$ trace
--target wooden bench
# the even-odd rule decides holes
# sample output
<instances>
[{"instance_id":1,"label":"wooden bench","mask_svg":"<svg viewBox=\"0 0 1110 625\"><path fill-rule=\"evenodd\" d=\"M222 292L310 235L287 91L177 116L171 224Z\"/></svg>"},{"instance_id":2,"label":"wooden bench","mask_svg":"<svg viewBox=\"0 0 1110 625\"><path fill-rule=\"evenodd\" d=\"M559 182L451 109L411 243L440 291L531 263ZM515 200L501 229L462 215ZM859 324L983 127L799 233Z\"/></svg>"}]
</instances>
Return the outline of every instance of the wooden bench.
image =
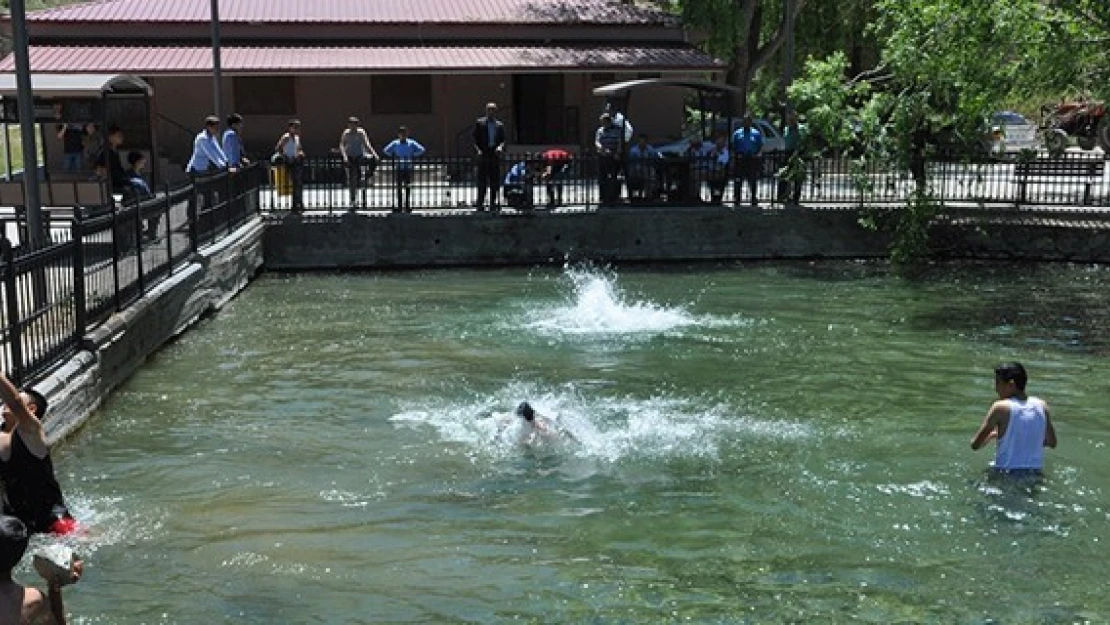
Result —
<instances>
[{"instance_id":1,"label":"wooden bench","mask_svg":"<svg viewBox=\"0 0 1110 625\"><path fill-rule=\"evenodd\" d=\"M1105 167L1105 161L1101 160L1057 159L1053 160L1038 160L1019 162L1015 167L1015 176L1019 191L1018 200L1021 204L1027 201L1027 186L1031 184L1058 184L1060 180L1082 182L1084 186L1083 203L1087 205L1092 203L1091 186L1102 179Z\"/></svg>"}]
</instances>

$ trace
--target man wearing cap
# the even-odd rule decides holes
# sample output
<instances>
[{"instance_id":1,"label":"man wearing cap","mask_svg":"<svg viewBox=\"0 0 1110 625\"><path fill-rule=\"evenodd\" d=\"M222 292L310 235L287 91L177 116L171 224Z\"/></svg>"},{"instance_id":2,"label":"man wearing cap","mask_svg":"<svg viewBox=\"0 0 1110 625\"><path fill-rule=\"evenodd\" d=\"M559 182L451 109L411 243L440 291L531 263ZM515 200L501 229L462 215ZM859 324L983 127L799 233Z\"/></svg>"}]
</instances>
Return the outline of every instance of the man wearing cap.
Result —
<instances>
[{"instance_id":1,"label":"man wearing cap","mask_svg":"<svg viewBox=\"0 0 1110 625\"><path fill-rule=\"evenodd\" d=\"M348 125L341 135L339 149L342 156L347 173L349 192L350 205L352 209L359 205L359 191L362 187L363 173L363 167L368 165L370 169L366 177L372 177L379 158L358 118L353 116L348 118Z\"/></svg>"},{"instance_id":2,"label":"man wearing cap","mask_svg":"<svg viewBox=\"0 0 1110 625\"><path fill-rule=\"evenodd\" d=\"M491 102L486 105L486 116L478 119L475 124L473 135L474 145L478 160L478 192L476 206L477 211L483 211L488 188L491 211L496 212L498 208L498 197L500 181L500 161L505 141L504 124L496 118L497 108L495 103Z\"/></svg>"}]
</instances>

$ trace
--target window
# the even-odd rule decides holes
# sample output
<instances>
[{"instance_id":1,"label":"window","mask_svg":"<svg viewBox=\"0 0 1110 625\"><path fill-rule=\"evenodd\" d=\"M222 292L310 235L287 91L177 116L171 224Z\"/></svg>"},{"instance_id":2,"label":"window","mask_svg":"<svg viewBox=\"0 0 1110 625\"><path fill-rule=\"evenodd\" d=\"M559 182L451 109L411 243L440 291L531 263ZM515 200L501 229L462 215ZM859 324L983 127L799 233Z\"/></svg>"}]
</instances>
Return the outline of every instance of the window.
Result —
<instances>
[{"instance_id":1,"label":"window","mask_svg":"<svg viewBox=\"0 0 1110 625\"><path fill-rule=\"evenodd\" d=\"M429 114L433 112L432 99L432 78L428 75L382 75L371 77L371 105L372 113L385 115L398 114Z\"/></svg>"},{"instance_id":2,"label":"window","mask_svg":"<svg viewBox=\"0 0 1110 625\"><path fill-rule=\"evenodd\" d=\"M235 77L233 85L236 112L246 115L294 115L296 110L295 78L291 76L252 76L252 77Z\"/></svg>"}]
</instances>

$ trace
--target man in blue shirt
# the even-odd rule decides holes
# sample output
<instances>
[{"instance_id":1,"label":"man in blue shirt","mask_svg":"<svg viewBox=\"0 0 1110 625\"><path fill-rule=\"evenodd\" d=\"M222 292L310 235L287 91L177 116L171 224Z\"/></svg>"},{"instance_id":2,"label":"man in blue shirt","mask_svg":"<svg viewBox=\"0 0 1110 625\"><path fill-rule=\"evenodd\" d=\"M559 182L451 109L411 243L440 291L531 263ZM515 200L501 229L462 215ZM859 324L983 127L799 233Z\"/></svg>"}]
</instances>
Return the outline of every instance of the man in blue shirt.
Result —
<instances>
[{"instance_id":1,"label":"man in blue shirt","mask_svg":"<svg viewBox=\"0 0 1110 625\"><path fill-rule=\"evenodd\" d=\"M219 119L214 116L208 116L205 121L205 127L194 139L193 153L185 171L193 174L204 173L224 169L228 166L228 159L220 145L217 137L219 129Z\"/></svg>"},{"instance_id":2,"label":"man in blue shirt","mask_svg":"<svg viewBox=\"0 0 1110 625\"><path fill-rule=\"evenodd\" d=\"M383 150L384 155L393 159L397 193L397 205L393 212L411 212L410 200L411 196L411 186L413 171L413 159L423 155L427 150L418 142L409 138L407 126L399 126L397 138L389 143Z\"/></svg>"},{"instance_id":3,"label":"man in blue shirt","mask_svg":"<svg viewBox=\"0 0 1110 625\"><path fill-rule=\"evenodd\" d=\"M226 156L229 167L234 170L250 164L250 162L243 154L243 148L240 133L242 128L243 118L240 114L236 113L231 115L227 119L227 130L223 133L222 142L222 149Z\"/></svg>"},{"instance_id":4,"label":"man in blue shirt","mask_svg":"<svg viewBox=\"0 0 1110 625\"><path fill-rule=\"evenodd\" d=\"M751 115L747 113L743 119L743 125L732 134L732 143L733 153L738 160L737 180L735 192L737 205L741 203L743 186L741 181L747 180L750 192L750 202L753 207L757 206L757 186L762 167L760 154L764 143L764 139L761 132L753 126Z\"/></svg>"},{"instance_id":5,"label":"man in blue shirt","mask_svg":"<svg viewBox=\"0 0 1110 625\"><path fill-rule=\"evenodd\" d=\"M630 200L636 202L655 199L658 191L657 177L659 165L661 164L662 154L648 143L648 138L647 134L642 133L638 136L637 143L628 150L627 175Z\"/></svg>"}]
</instances>

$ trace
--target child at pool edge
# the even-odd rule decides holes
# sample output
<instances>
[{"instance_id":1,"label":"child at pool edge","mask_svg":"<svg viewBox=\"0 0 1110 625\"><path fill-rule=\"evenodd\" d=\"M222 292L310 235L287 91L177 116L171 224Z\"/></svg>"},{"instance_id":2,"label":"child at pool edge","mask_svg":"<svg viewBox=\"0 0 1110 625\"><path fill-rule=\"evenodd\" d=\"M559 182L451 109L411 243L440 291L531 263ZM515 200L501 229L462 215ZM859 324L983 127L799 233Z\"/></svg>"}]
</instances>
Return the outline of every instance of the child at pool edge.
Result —
<instances>
[{"instance_id":1,"label":"child at pool edge","mask_svg":"<svg viewBox=\"0 0 1110 625\"><path fill-rule=\"evenodd\" d=\"M1056 448L1057 440L1047 403L1036 397L1027 396L1025 389L1028 377L1023 366L1015 361L995 366L995 389L999 399L993 403L971 443L972 450L979 450L988 440L997 439L997 448L992 469L997 472L1039 474L1043 468L1043 447Z\"/></svg>"},{"instance_id":2,"label":"child at pool edge","mask_svg":"<svg viewBox=\"0 0 1110 625\"><path fill-rule=\"evenodd\" d=\"M67 621L61 591L61 586L79 581L83 570L83 563L76 559L70 567L68 580L48 580L48 590L45 594L34 588L28 588L13 580L12 571L22 558L27 548L30 536L25 525L16 517L0 516L0 624L44 624L65 625Z\"/></svg>"}]
</instances>

